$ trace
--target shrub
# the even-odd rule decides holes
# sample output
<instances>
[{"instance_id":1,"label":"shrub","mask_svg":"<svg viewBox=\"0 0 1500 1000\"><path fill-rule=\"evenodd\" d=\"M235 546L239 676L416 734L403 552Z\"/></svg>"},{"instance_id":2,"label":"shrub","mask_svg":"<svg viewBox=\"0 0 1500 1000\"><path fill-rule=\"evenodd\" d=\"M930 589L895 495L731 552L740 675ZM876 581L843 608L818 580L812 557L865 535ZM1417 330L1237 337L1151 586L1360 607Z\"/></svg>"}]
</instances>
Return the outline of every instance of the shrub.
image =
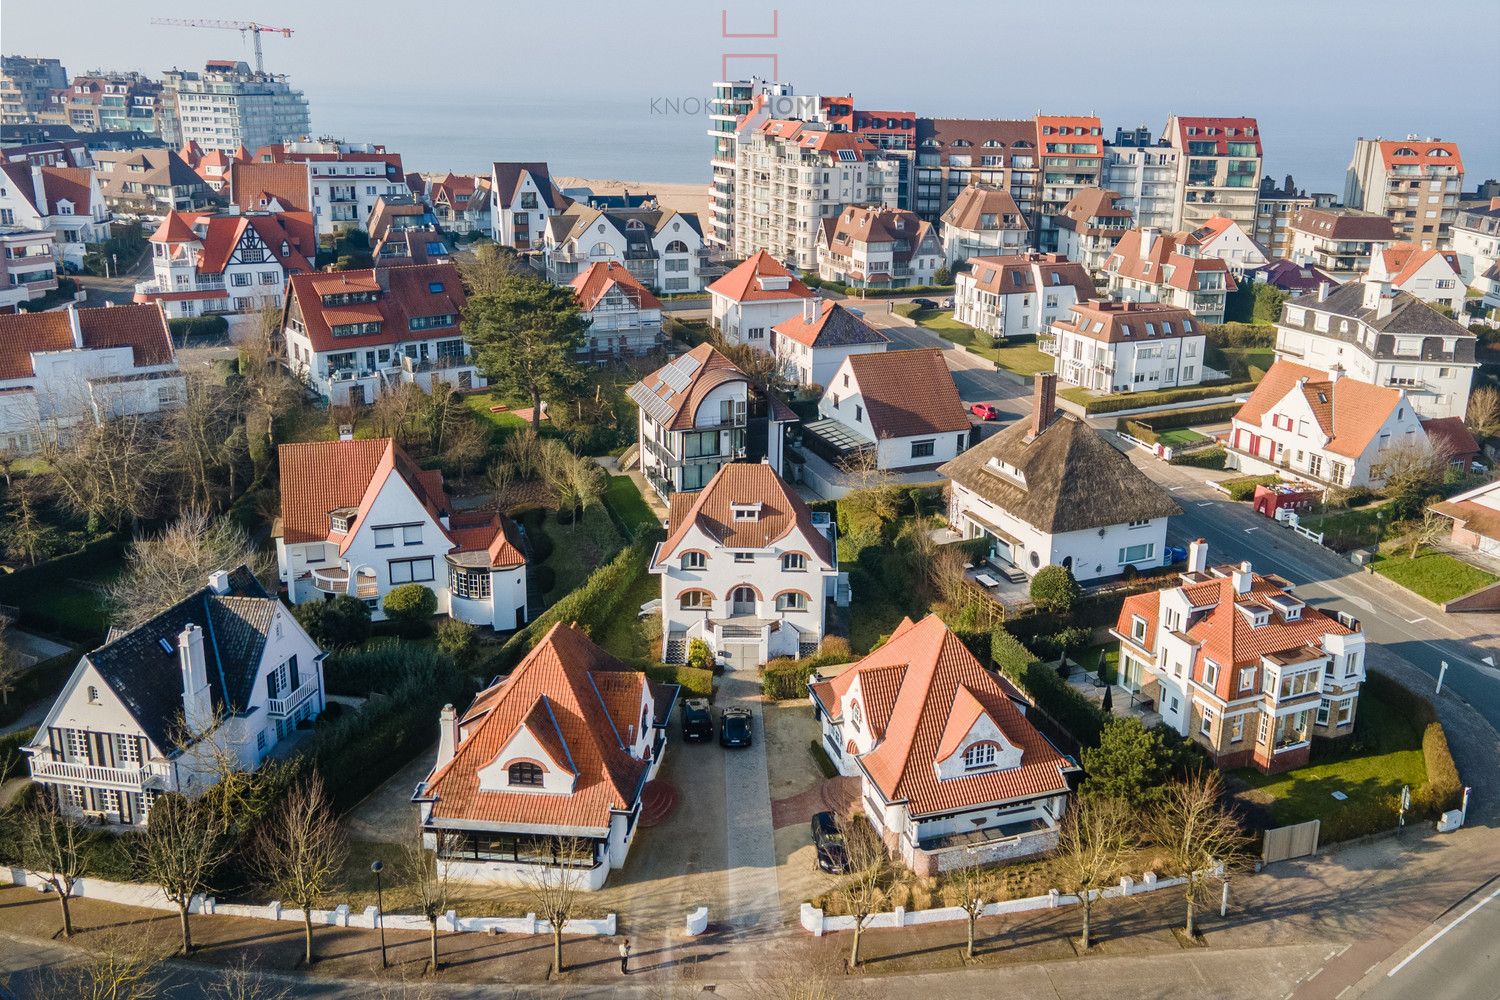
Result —
<instances>
[{"instance_id":1,"label":"shrub","mask_svg":"<svg viewBox=\"0 0 1500 1000\"><path fill-rule=\"evenodd\" d=\"M705 640L694 638L689 643L687 654L687 664L696 669L712 670L715 660L713 650Z\"/></svg>"},{"instance_id":2,"label":"shrub","mask_svg":"<svg viewBox=\"0 0 1500 1000\"><path fill-rule=\"evenodd\" d=\"M1088 414L1093 415L1124 410L1166 405L1179 402L1237 395L1250 392L1255 386L1254 382L1244 381L1195 386L1167 390L1125 393L1096 397L1086 397L1076 400Z\"/></svg>"},{"instance_id":3,"label":"shrub","mask_svg":"<svg viewBox=\"0 0 1500 1000\"><path fill-rule=\"evenodd\" d=\"M1050 565L1040 569L1032 579L1029 589L1030 598L1041 608L1053 614L1065 616L1070 613L1079 595L1079 588L1069 569L1059 565Z\"/></svg>"},{"instance_id":4,"label":"shrub","mask_svg":"<svg viewBox=\"0 0 1500 1000\"><path fill-rule=\"evenodd\" d=\"M833 662L849 662L854 658L847 638L842 636L825 636L819 647L819 656Z\"/></svg>"},{"instance_id":5,"label":"shrub","mask_svg":"<svg viewBox=\"0 0 1500 1000\"><path fill-rule=\"evenodd\" d=\"M1273 324L1279 317L1279 308L1276 316L1258 323L1237 323L1233 322L1207 326L1204 331L1207 341L1214 346L1234 348L1274 348L1276 332ZM1256 287L1267 289L1272 292L1279 291L1270 286L1261 284ZM1286 293L1278 293L1284 297Z\"/></svg>"},{"instance_id":6,"label":"shrub","mask_svg":"<svg viewBox=\"0 0 1500 1000\"><path fill-rule=\"evenodd\" d=\"M370 636L370 609L360 601L347 595L339 595L330 600L313 600L294 606L293 615L313 640L326 649L346 648L360 645Z\"/></svg>"},{"instance_id":7,"label":"shrub","mask_svg":"<svg viewBox=\"0 0 1500 1000\"><path fill-rule=\"evenodd\" d=\"M475 629L467 623L451 617L440 621L436 628L436 645L439 650L453 659L458 666L466 668L473 663L477 654L477 639Z\"/></svg>"},{"instance_id":8,"label":"shrub","mask_svg":"<svg viewBox=\"0 0 1500 1000\"><path fill-rule=\"evenodd\" d=\"M1325 503L1330 507L1338 507L1355 508L1367 505L1376 498L1376 494L1367 486L1360 485L1346 488L1335 488L1328 490L1325 496Z\"/></svg>"},{"instance_id":9,"label":"shrub","mask_svg":"<svg viewBox=\"0 0 1500 1000\"><path fill-rule=\"evenodd\" d=\"M393 621L406 623L424 621L432 617L437 612L437 598L433 589L418 583L401 584L388 592L383 602L383 609L387 617Z\"/></svg>"},{"instance_id":10,"label":"shrub","mask_svg":"<svg viewBox=\"0 0 1500 1000\"><path fill-rule=\"evenodd\" d=\"M1269 485L1279 481L1279 477L1272 475L1264 476L1246 476L1222 480L1219 485L1226 491L1231 500L1239 502L1249 501L1253 498L1256 488L1262 485Z\"/></svg>"},{"instance_id":11,"label":"shrub","mask_svg":"<svg viewBox=\"0 0 1500 1000\"><path fill-rule=\"evenodd\" d=\"M651 679L660 683L677 684L682 688L680 698L711 698L713 693L713 671L708 669L700 669L684 665L641 662L633 665L644 671Z\"/></svg>"},{"instance_id":12,"label":"shrub","mask_svg":"<svg viewBox=\"0 0 1500 1000\"><path fill-rule=\"evenodd\" d=\"M536 567L533 574L533 580L538 590L543 594L550 594L557 586L556 572L552 566L544 564Z\"/></svg>"},{"instance_id":13,"label":"shrub","mask_svg":"<svg viewBox=\"0 0 1500 1000\"><path fill-rule=\"evenodd\" d=\"M168 322L170 333L175 343L184 344L190 339L214 339L227 336L228 324L225 317L217 315L173 319Z\"/></svg>"},{"instance_id":14,"label":"shrub","mask_svg":"<svg viewBox=\"0 0 1500 1000\"><path fill-rule=\"evenodd\" d=\"M1082 746L1093 746L1098 744L1105 719L1100 709L1071 687L1047 665L1039 662L1034 654L1002 626L992 631L991 644L993 661L998 669L1032 699L1036 706Z\"/></svg>"},{"instance_id":15,"label":"shrub","mask_svg":"<svg viewBox=\"0 0 1500 1000\"><path fill-rule=\"evenodd\" d=\"M1072 653L1084 648L1088 645L1091 633L1089 629L1079 626L1068 626L1054 633L1039 638L1035 644L1039 652L1051 659L1064 652Z\"/></svg>"},{"instance_id":16,"label":"shrub","mask_svg":"<svg viewBox=\"0 0 1500 1000\"><path fill-rule=\"evenodd\" d=\"M1175 453L1168 463L1174 465L1219 470L1225 469L1227 464L1227 452L1224 447L1217 445L1196 451Z\"/></svg>"}]
</instances>

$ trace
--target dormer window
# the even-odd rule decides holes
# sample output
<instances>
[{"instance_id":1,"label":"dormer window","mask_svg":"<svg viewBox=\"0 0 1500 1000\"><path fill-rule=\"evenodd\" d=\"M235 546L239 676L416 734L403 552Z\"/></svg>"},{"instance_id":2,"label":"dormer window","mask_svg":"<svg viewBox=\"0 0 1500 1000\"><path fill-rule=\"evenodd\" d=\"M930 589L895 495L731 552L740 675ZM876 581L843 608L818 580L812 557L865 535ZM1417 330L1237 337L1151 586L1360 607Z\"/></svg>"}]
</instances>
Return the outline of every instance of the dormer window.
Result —
<instances>
[{"instance_id":1,"label":"dormer window","mask_svg":"<svg viewBox=\"0 0 1500 1000\"><path fill-rule=\"evenodd\" d=\"M543 784L543 771L538 765L528 762L520 762L511 765L507 770L508 784L512 786L539 787Z\"/></svg>"},{"instance_id":2,"label":"dormer window","mask_svg":"<svg viewBox=\"0 0 1500 1000\"><path fill-rule=\"evenodd\" d=\"M862 711L858 700L850 701L849 720L851 727L857 732L862 730Z\"/></svg>"},{"instance_id":3,"label":"dormer window","mask_svg":"<svg viewBox=\"0 0 1500 1000\"><path fill-rule=\"evenodd\" d=\"M963 757L963 766L965 771L973 771L994 767L996 758L996 749L994 743L980 743L969 746L965 751Z\"/></svg>"},{"instance_id":4,"label":"dormer window","mask_svg":"<svg viewBox=\"0 0 1500 1000\"><path fill-rule=\"evenodd\" d=\"M706 554L700 551L690 551L683 554L681 560L681 568L685 570L704 570L706 567Z\"/></svg>"},{"instance_id":5,"label":"dormer window","mask_svg":"<svg viewBox=\"0 0 1500 1000\"><path fill-rule=\"evenodd\" d=\"M751 504L731 503L732 519L737 522L753 522L759 520L762 504L758 503Z\"/></svg>"},{"instance_id":6,"label":"dormer window","mask_svg":"<svg viewBox=\"0 0 1500 1000\"><path fill-rule=\"evenodd\" d=\"M346 534L350 531L353 521L357 515L357 508L341 508L330 512L330 530L334 533Z\"/></svg>"},{"instance_id":7,"label":"dormer window","mask_svg":"<svg viewBox=\"0 0 1500 1000\"><path fill-rule=\"evenodd\" d=\"M1138 616L1133 616L1132 621L1132 638L1138 642L1142 642L1146 639L1147 627L1146 620Z\"/></svg>"}]
</instances>

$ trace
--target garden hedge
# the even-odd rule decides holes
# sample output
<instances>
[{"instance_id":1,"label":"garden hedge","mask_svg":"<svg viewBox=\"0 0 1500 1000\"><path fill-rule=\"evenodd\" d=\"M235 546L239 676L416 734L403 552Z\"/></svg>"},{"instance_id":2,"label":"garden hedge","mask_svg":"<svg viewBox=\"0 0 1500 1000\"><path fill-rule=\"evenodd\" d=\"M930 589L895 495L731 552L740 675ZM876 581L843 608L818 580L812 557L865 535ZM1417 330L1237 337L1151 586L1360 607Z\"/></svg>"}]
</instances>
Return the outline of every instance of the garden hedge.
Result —
<instances>
[{"instance_id":1,"label":"garden hedge","mask_svg":"<svg viewBox=\"0 0 1500 1000\"><path fill-rule=\"evenodd\" d=\"M1081 746L1098 745L1105 717L1101 710L1062 679L1052 665L1039 661L1031 651L1002 626L991 632L991 654L995 666L1033 700L1036 706L1060 726Z\"/></svg>"},{"instance_id":2,"label":"garden hedge","mask_svg":"<svg viewBox=\"0 0 1500 1000\"><path fill-rule=\"evenodd\" d=\"M1225 403L1130 417L1117 417L1116 430L1125 432L1149 444L1156 444L1161 431L1205 424L1219 423L1231 419L1240 408L1239 403Z\"/></svg>"},{"instance_id":3,"label":"garden hedge","mask_svg":"<svg viewBox=\"0 0 1500 1000\"><path fill-rule=\"evenodd\" d=\"M1226 467L1227 461L1227 451L1221 446L1215 446L1194 451L1177 453L1169 460L1169 464L1223 471Z\"/></svg>"},{"instance_id":4,"label":"garden hedge","mask_svg":"<svg viewBox=\"0 0 1500 1000\"><path fill-rule=\"evenodd\" d=\"M1463 782L1451 753L1445 731L1432 704L1424 694L1414 691L1392 677L1372 671L1368 673L1363 688L1365 692L1391 704L1405 707L1416 725L1422 728L1422 749L1427 778L1425 783L1412 792L1413 809L1421 817L1436 819L1442 812L1459 807L1462 801Z\"/></svg>"},{"instance_id":5,"label":"garden hedge","mask_svg":"<svg viewBox=\"0 0 1500 1000\"><path fill-rule=\"evenodd\" d=\"M228 324L225 317L216 315L172 319L168 321L169 331L175 343L184 344L190 339L195 338L208 339L226 336L228 332Z\"/></svg>"},{"instance_id":6,"label":"garden hedge","mask_svg":"<svg viewBox=\"0 0 1500 1000\"><path fill-rule=\"evenodd\" d=\"M87 576L96 571L101 564L118 563L123 557L124 543L120 535L109 535L89 543L79 550L0 577L0 603L18 607L17 624L25 628L57 636L92 647L101 643L105 633L104 623L77 621L47 605L37 597L54 592L58 581L75 575Z\"/></svg>"},{"instance_id":7,"label":"garden hedge","mask_svg":"<svg viewBox=\"0 0 1500 1000\"><path fill-rule=\"evenodd\" d=\"M1087 413L1094 415L1123 410L1169 405L1173 403L1249 393L1257 383L1247 382L1229 382L1157 391L1124 393L1084 399L1079 403Z\"/></svg>"},{"instance_id":8,"label":"garden hedge","mask_svg":"<svg viewBox=\"0 0 1500 1000\"><path fill-rule=\"evenodd\" d=\"M55 697L65 684L82 656L93 648L92 644L75 646L59 655L37 663L19 678L6 703L0 705L0 725L9 724L22 715L29 706L39 701Z\"/></svg>"}]
</instances>

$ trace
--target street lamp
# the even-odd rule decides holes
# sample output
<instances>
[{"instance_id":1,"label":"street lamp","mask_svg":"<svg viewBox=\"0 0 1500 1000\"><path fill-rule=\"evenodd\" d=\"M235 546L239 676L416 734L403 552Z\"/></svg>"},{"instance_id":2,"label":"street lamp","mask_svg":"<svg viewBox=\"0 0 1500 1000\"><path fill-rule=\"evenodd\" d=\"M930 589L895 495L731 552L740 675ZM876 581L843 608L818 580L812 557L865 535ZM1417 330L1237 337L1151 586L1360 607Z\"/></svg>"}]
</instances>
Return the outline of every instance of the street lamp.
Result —
<instances>
[{"instance_id":1,"label":"street lamp","mask_svg":"<svg viewBox=\"0 0 1500 1000\"><path fill-rule=\"evenodd\" d=\"M1377 513L1377 553L1381 544L1383 541L1383 535L1385 511L1380 509Z\"/></svg>"},{"instance_id":2,"label":"street lamp","mask_svg":"<svg viewBox=\"0 0 1500 1000\"><path fill-rule=\"evenodd\" d=\"M383 916L383 901L381 881L381 873L383 869L383 862L377 858L371 862L370 869L375 876L377 888L377 922L379 927L382 968L388 968Z\"/></svg>"}]
</instances>

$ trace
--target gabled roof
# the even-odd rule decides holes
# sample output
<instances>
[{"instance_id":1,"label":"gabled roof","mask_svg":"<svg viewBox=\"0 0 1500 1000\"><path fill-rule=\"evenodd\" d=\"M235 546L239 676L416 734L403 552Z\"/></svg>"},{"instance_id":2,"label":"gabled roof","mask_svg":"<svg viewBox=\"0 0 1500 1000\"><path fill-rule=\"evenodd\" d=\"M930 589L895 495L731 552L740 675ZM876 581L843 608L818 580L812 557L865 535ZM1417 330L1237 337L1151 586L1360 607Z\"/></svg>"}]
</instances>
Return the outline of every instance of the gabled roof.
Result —
<instances>
[{"instance_id":1,"label":"gabled roof","mask_svg":"<svg viewBox=\"0 0 1500 1000\"><path fill-rule=\"evenodd\" d=\"M201 274L222 274L235 251L251 229L265 243L272 261L291 273L313 271L317 248L317 242L312 216L306 212L260 213L221 215L210 213L186 213L170 211L151 238L151 242L172 244L197 242L201 244L195 258L195 269Z\"/></svg>"},{"instance_id":2,"label":"gabled roof","mask_svg":"<svg viewBox=\"0 0 1500 1000\"><path fill-rule=\"evenodd\" d=\"M648 686L658 707L671 704L671 689L662 689L594 644L578 629L559 623L532 649L511 674L475 698L486 706L456 747L454 757L430 776L424 793L433 799L431 819L434 823L524 824L528 827L607 829L613 812L628 812L637 804L650 764L631 756L628 749L641 724L640 712ZM560 764L576 776L571 794L481 789L478 772L491 764L524 724Z\"/></svg>"},{"instance_id":3,"label":"gabled roof","mask_svg":"<svg viewBox=\"0 0 1500 1000\"><path fill-rule=\"evenodd\" d=\"M668 526L668 537L658 551L657 564L663 564L671 559L692 528L697 528L728 549L763 549L781 541L794 530L800 530L815 554L827 567L833 564L833 554L827 537L813 525L810 507L766 464L741 462L723 465L705 487L697 493L673 495L684 497L682 508L674 504ZM754 520L735 519L733 505L760 504L758 515Z\"/></svg>"},{"instance_id":4,"label":"gabled roof","mask_svg":"<svg viewBox=\"0 0 1500 1000\"><path fill-rule=\"evenodd\" d=\"M1382 250L1379 255L1379 270L1388 277L1394 287L1401 288L1433 260L1439 261L1439 269L1445 268L1455 276L1460 273L1457 251L1424 248L1418 243L1408 242L1393 245Z\"/></svg>"},{"instance_id":5,"label":"gabled roof","mask_svg":"<svg viewBox=\"0 0 1500 1000\"><path fill-rule=\"evenodd\" d=\"M877 438L900 438L928 434L969 431L970 423L941 350L933 348L850 355L845 361L858 386L869 423Z\"/></svg>"},{"instance_id":6,"label":"gabled roof","mask_svg":"<svg viewBox=\"0 0 1500 1000\"><path fill-rule=\"evenodd\" d=\"M722 295L736 302L763 301L780 301L810 298L813 293L782 264L764 250L760 250L707 287L710 293ZM785 288L764 288L766 278L788 280Z\"/></svg>"},{"instance_id":7,"label":"gabled roof","mask_svg":"<svg viewBox=\"0 0 1500 1000\"><path fill-rule=\"evenodd\" d=\"M529 174L537 188L540 204L555 211L565 208L569 202L556 187L551 179L548 164L544 162L495 162L492 169L495 187L494 193L498 203L503 210L511 207L518 193L524 174Z\"/></svg>"},{"instance_id":8,"label":"gabled roof","mask_svg":"<svg viewBox=\"0 0 1500 1000\"><path fill-rule=\"evenodd\" d=\"M1384 215L1348 209L1334 209L1304 208L1294 213L1288 223L1290 228L1325 238L1340 241L1383 242L1394 242L1398 239L1390 219Z\"/></svg>"},{"instance_id":9,"label":"gabled roof","mask_svg":"<svg viewBox=\"0 0 1500 1000\"><path fill-rule=\"evenodd\" d=\"M963 644L934 614L917 623L905 618L885 644L836 677L815 687L815 695L835 719L841 716L840 702L858 679L863 697L863 712L879 742L857 760L888 802L906 801L911 815L922 816L1014 800L1067 792L1069 763L1027 720L1013 700L1021 697L1009 683L984 669ZM935 765L956 738L947 739L950 718L972 714L971 725L982 713L992 721L1008 742L1022 751L1018 767L968 773L940 780Z\"/></svg>"},{"instance_id":10,"label":"gabled roof","mask_svg":"<svg viewBox=\"0 0 1500 1000\"><path fill-rule=\"evenodd\" d=\"M1039 530L1051 534L1105 527L1180 514L1182 510L1169 495L1088 425L1070 415L1059 415L1038 435L1027 441L1032 428L1031 420L1018 421L941 466L938 472ZM1021 471L1024 481L990 464L992 459Z\"/></svg>"},{"instance_id":11,"label":"gabled roof","mask_svg":"<svg viewBox=\"0 0 1500 1000\"><path fill-rule=\"evenodd\" d=\"M591 312L612 289L617 288L639 308L648 309L660 309L662 305L659 299L637 280L624 265L616 261L596 261L570 282L582 312Z\"/></svg>"},{"instance_id":12,"label":"gabled roof","mask_svg":"<svg viewBox=\"0 0 1500 1000\"><path fill-rule=\"evenodd\" d=\"M971 182L956 197L940 219L946 227L968 231L1028 230L1027 220L1009 191L977 182ZM995 221L986 226L984 216L993 216Z\"/></svg>"},{"instance_id":13,"label":"gabled roof","mask_svg":"<svg viewBox=\"0 0 1500 1000\"><path fill-rule=\"evenodd\" d=\"M1237 284L1225 261L1216 257L1195 257L1182 253L1181 249L1190 234L1171 234L1154 232L1148 246L1141 252L1146 233L1141 228L1125 231L1106 263L1107 272L1151 284L1165 284L1182 290L1193 291L1200 287L1200 276L1212 273L1223 273L1226 291L1236 291Z\"/></svg>"},{"instance_id":14,"label":"gabled roof","mask_svg":"<svg viewBox=\"0 0 1500 1000\"><path fill-rule=\"evenodd\" d=\"M1072 261L1062 254L1029 252L1021 254L972 257L965 281L973 281L976 290L998 295L1033 294L1044 288L1073 287L1077 300L1082 301L1096 294L1093 281L1087 269L1080 263Z\"/></svg>"},{"instance_id":15,"label":"gabled roof","mask_svg":"<svg viewBox=\"0 0 1500 1000\"><path fill-rule=\"evenodd\" d=\"M70 315L76 315L83 348L91 350L130 346L134 367L141 368L173 364L176 357L162 308L154 304L130 305L36 313L0 314L0 380L31 378L35 374L31 358L33 353L74 349Z\"/></svg>"},{"instance_id":16,"label":"gabled roof","mask_svg":"<svg viewBox=\"0 0 1500 1000\"><path fill-rule=\"evenodd\" d=\"M1073 304L1071 317L1054 320L1054 327L1107 343L1133 342L1204 335L1190 310L1162 303L1091 299Z\"/></svg>"},{"instance_id":17,"label":"gabled roof","mask_svg":"<svg viewBox=\"0 0 1500 1000\"><path fill-rule=\"evenodd\" d=\"M1056 220L1059 227L1085 234L1097 234L1105 232L1105 227L1096 224L1094 220L1109 219L1123 220L1127 226L1133 216L1131 210L1118 204L1119 192L1094 187L1080 189L1069 201ZM1110 232L1120 232L1119 227L1109 227Z\"/></svg>"},{"instance_id":18,"label":"gabled roof","mask_svg":"<svg viewBox=\"0 0 1500 1000\"><path fill-rule=\"evenodd\" d=\"M314 350L319 352L355 349L459 334L458 319L466 300L459 271L451 262L354 271L305 273L290 276L287 308L289 315L300 315ZM377 291L375 302L325 307L322 297L367 290ZM362 322L379 322L383 325L378 333L334 336L333 327ZM455 316L454 326L411 330L410 321L413 317Z\"/></svg>"},{"instance_id":19,"label":"gabled roof","mask_svg":"<svg viewBox=\"0 0 1500 1000\"><path fill-rule=\"evenodd\" d=\"M647 376L628 390L627 396L645 411L652 420L672 430L688 430L695 425L698 408L712 389L727 382L742 381L748 385L748 378L732 361L709 344L705 343L669 362Z\"/></svg>"},{"instance_id":20,"label":"gabled roof","mask_svg":"<svg viewBox=\"0 0 1500 1000\"><path fill-rule=\"evenodd\" d=\"M262 211L273 207L273 203L283 211L312 212L311 177L309 167L304 163L290 163L234 162L229 173L229 189L234 202L244 211Z\"/></svg>"},{"instance_id":21,"label":"gabled roof","mask_svg":"<svg viewBox=\"0 0 1500 1000\"><path fill-rule=\"evenodd\" d=\"M1237 421L1259 426L1266 415L1291 394L1303 396L1314 415L1322 432L1329 439L1324 448L1332 453L1352 458L1363 456L1388 418L1405 399L1401 390L1379 386L1346 376L1331 381L1327 372L1279 359L1272 366L1234 417Z\"/></svg>"},{"instance_id":22,"label":"gabled roof","mask_svg":"<svg viewBox=\"0 0 1500 1000\"><path fill-rule=\"evenodd\" d=\"M0 162L0 170L9 178L10 186L43 217L56 215L59 201L67 201L72 204L75 215L87 217L92 214L92 170L79 167L43 166L33 169L33 164L23 161Z\"/></svg>"},{"instance_id":23,"label":"gabled roof","mask_svg":"<svg viewBox=\"0 0 1500 1000\"><path fill-rule=\"evenodd\" d=\"M837 302L823 302L813 319L808 319L804 313L796 315L773 328L775 333L814 349L888 343L888 338Z\"/></svg>"},{"instance_id":24,"label":"gabled roof","mask_svg":"<svg viewBox=\"0 0 1500 1000\"><path fill-rule=\"evenodd\" d=\"M893 259L898 262L908 261L919 249L923 241L935 237L934 227L911 211L886 207L848 205L837 216L824 218L824 242L832 249L846 252L856 244L891 244Z\"/></svg>"},{"instance_id":25,"label":"gabled roof","mask_svg":"<svg viewBox=\"0 0 1500 1000\"><path fill-rule=\"evenodd\" d=\"M222 596L205 587L129 631L115 636L85 657L115 693L153 744L164 751L174 750L183 712L183 684L177 638L191 624L203 629L204 650L213 707L231 713L244 709L249 703L266 640L279 602L268 595L246 566L229 573L229 590ZM170 653L162 648L161 639L170 643Z\"/></svg>"}]
</instances>

